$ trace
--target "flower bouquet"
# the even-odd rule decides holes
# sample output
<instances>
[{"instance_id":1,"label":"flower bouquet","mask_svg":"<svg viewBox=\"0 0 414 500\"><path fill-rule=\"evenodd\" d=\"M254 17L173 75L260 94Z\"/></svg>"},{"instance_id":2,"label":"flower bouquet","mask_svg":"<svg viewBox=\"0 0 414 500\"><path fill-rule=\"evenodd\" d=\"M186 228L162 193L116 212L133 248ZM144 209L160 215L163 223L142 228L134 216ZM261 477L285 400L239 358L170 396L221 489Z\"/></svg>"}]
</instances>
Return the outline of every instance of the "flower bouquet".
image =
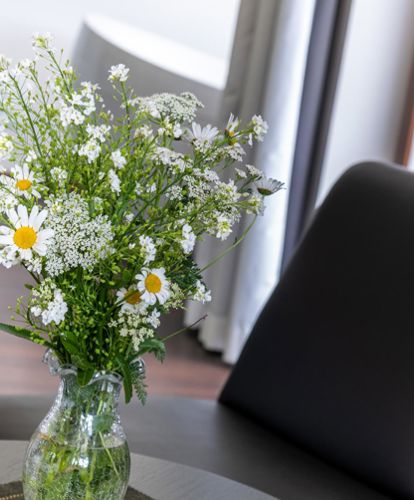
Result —
<instances>
[{"instance_id":1,"label":"flower bouquet","mask_svg":"<svg viewBox=\"0 0 414 500\"><path fill-rule=\"evenodd\" d=\"M110 68L108 77L114 89L116 117L103 102L97 84L78 82L71 66L54 49L49 35L33 37L35 57L12 66L5 57L0 57L0 159L5 161L0 171L0 263L7 268L22 265L31 277L27 297L17 298L15 324L0 324L2 330L44 346L51 371L60 374L61 382L56 402L32 438L24 467L25 499L116 499L124 497L129 475L129 451L116 408L122 384L127 403L135 393L142 402L146 398L145 372L141 356L150 352L162 361L167 337L156 336L161 316L173 309L184 308L186 300L211 301L211 294L192 255L195 243L208 235L226 241L243 214L251 214L252 219L242 237L232 242L222 256L241 242L256 218L264 210L263 198L281 189L282 183L265 177L256 167L242 164L246 146L262 140L268 125L257 115L245 125L232 115L223 131L210 125L204 127L194 122L198 108L203 105L189 92L138 97L127 84L129 69L122 64ZM49 76L41 82L39 68Z\"/></svg>"}]
</instances>

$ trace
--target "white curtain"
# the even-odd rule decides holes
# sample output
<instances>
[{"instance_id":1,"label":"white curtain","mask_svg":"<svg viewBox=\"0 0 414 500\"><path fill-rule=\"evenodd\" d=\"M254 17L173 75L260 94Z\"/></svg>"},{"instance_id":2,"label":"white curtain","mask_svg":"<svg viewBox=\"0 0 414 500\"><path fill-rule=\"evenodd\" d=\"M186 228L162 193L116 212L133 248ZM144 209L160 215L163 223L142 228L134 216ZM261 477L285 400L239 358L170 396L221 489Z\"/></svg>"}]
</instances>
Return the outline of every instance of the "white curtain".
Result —
<instances>
[{"instance_id":1,"label":"white curtain","mask_svg":"<svg viewBox=\"0 0 414 500\"><path fill-rule=\"evenodd\" d=\"M254 114L260 112L269 124L269 132L263 144L256 148L248 161L263 169L267 176L279 179L288 185L291 172L308 49L316 0L242 0L231 63L229 78L222 105L222 122L226 121L231 111L243 119L248 119ZM240 248L227 256L217 265L205 272L205 281L212 291L213 301L207 307L196 303L190 303L186 315L186 324L190 325L207 311L209 317L200 325L200 339L206 349L223 352L223 360L233 364L238 357L257 317L277 282L281 258L287 203L287 190L268 199L265 215L259 218ZM202 265L210 261L223 249L223 245L212 240L197 249L197 260Z\"/></svg>"}]
</instances>

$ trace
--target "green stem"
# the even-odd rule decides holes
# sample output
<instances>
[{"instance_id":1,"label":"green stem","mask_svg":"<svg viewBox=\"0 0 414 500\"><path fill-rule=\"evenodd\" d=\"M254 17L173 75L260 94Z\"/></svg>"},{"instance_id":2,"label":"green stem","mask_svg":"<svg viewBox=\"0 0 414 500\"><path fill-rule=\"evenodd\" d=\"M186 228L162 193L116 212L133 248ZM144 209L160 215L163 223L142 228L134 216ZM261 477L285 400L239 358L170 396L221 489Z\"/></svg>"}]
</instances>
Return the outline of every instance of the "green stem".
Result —
<instances>
[{"instance_id":1,"label":"green stem","mask_svg":"<svg viewBox=\"0 0 414 500\"><path fill-rule=\"evenodd\" d=\"M235 241L236 242L222 252L215 258L199 271L203 272L212 266L240 244L246 236L254 224L257 218L257 216L255 216L251 223L248 226L244 231L239 239Z\"/></svg>"},{"instance_id":2,"label":"green stem","mask_svg":"<svg viewBox=\"0 0 414 500\"><path fill-rule=\"evenodd\" d=\"M206 314L200 318L196 321L190 325L181 329L178 330L160 339L164 342L186 331L191 329L199 323L207 318L208 315Z\"/></svg>"}]
</instances>

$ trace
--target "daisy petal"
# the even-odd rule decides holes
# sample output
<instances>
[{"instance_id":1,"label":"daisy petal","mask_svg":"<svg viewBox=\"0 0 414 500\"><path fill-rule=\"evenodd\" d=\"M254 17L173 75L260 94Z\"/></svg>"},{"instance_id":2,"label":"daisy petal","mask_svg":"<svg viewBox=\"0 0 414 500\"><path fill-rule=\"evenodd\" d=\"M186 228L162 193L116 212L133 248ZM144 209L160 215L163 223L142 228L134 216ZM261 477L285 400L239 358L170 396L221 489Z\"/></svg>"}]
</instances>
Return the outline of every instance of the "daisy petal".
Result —
<instances>
[{"instance_id":1,"label":"daisy petal","mask_svg":"<svg viewBox=\"0 0 414 500\"><path fill-rule=\"evenodd\" d=\"M49 239L54 236L54 232L52 229L48 228L43 230L42 230L37 233L38 242L42 242Z\"/></svg>"},{"instance_id":2,"label":"daisy petal","mask_svg":"<svg viewBox=\"0 0 414 500\"><path fill-rule=\"evenodd\" d=\"M39 212L39 209L36 205L33 207L28 220L28 225L31 227L33 227ZM34 228L37 229L39 228Z\"/></svg>"},{"instance_id":3,"label":"daisy petal","mask_svg":"<svg viewBox=\"0 0 414 500\"><path fill-rule=\"evenodd\" d=\"M47 210L42 210L38 215L33 225L33 228L37 231L38 231L45 220L47 218L48 212Z\"/></svg>"},{"instance_id":4,"label":"daisy petal","mask_svg":"<svg viewBox=\"0 0 414 500\"><path fill-rule=\"evenodd\" d=\"M11 235L0 235L0 245L9 245L13 243L13 239Z\"/></svg>"},{"instance_id":5,"label":"daisy petal","mask_svg":"<svg viewBox=\"0 0 414 500\"><path fill-rule=\"evenodd\" d=\"M19 217L17 213L14 209L12 209L7 212L8 219L9 218L12 223L14 227L18 227L17 226L19 222Z\"/></svg>"},{"instance_id":6,"label":"daisy petal","mask_svg":"<svg viewBox=\"0 0 414 500\"><path fill-rule=\"evenodd\" d=\"M22 205L19 205L17 210L19 217L19 222L21 226L28 226L28 214L26 206Z\"/></svg>"}]
</instances>

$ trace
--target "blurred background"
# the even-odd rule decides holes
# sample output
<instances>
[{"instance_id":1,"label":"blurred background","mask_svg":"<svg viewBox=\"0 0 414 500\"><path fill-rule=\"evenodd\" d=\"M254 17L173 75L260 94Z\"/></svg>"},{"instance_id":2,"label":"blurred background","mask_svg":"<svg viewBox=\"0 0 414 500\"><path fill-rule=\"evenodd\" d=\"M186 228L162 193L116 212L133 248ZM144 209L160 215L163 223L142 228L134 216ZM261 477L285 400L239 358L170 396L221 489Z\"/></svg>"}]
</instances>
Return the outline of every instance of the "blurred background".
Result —
<instances>
[{"instance_id":1,"label":"blurred background","mask_svg":"<svg viewBox=\"0 0 414 500\"><path fill-rule=\"evenodd\" d=\"M266 174L286 183L288 188L268 203L268 209L250 235L243 248L206 275L206 281L212 290L213 303L207 308L191 305L185 315L175 314L165 320L162 327L166 333L184 324L190 325L207 310L208 316L199 329L185 334L170 343L168 360L161 366L150 360L148 369L150 392L214 399L240 353L257 317L293 253L314 212L339 176L351 165L363 160L374 159L395 162L414 170L413 140L414 64L414 0L211 0L205 3L186 0L83 0L39 1L16 0L3 3L0 24L0 52L15 60L31 56L31 37L34 32L51 32L82 78L100 83L104 96L109 92L106 82L108 67L122 62L131 68L131 82L142 96L161 91L179 92L190 90L200 98L206 106L199 118L200 122L224 126L231 111L245 120L258 112L269 122L270 130L266 140L245 160L265 170ZM41 349L0 333L0 394L49 393L57 385L40 363ZM0 313L3 320L10 315L7 308L23 290L25 278L21 271L0 269ZM196 255L201 263L217 253L217 246L208 246Z\"/></svg>"}]
</instances>

